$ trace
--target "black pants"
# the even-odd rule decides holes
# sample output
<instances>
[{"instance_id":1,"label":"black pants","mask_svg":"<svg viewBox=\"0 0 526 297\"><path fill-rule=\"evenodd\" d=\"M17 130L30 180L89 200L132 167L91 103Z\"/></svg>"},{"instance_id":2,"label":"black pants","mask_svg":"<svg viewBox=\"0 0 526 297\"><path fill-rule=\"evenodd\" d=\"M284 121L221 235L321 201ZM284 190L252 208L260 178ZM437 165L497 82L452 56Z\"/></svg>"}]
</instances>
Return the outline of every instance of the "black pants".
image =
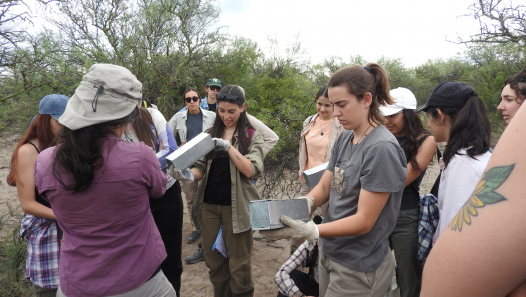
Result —
<instances>
[{"instance_id":1,"label":"black pants","mask_svg":"<svg viewBox=\"0 0 526 297\"><path fill-rule=\"evenodd\" d=\"M298 270L294 269L290 274L290 276L294 283L304 295L311 296L319 296L319 284L313 279L311 279L309 275ZM288 297L282 294L279 291L277 297Z\"/></svg>"},{"instance_id":2,"label":"black pants","mask_svg":"<svg viewBox=\"0 0 526 297\"><path fill-rule=\"evenodd\" d=\"M166 249L167 257L160 266L163 272L174 288L178 296L180 296L181 276L183 270L181 258L182 252L182 238L183 216L183 205L180 186L177 181L173 186L169 188L161 198L150 198L150 208L154 219Z\"/></svg>"}]
</instances>

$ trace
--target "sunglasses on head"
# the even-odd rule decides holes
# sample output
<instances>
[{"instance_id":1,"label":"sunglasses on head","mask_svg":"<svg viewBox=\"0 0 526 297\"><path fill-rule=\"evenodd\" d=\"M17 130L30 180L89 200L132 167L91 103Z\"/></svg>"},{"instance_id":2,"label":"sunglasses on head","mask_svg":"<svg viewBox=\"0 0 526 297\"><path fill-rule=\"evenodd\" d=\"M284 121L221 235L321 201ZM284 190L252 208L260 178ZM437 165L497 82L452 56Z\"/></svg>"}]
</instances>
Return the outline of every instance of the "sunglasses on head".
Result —
<instances>
[{"instance_id":1,"label":"sunglasses on head","mask_svg":"<svg viewBox=\"0 0 526 297\"><path fill-rule=\"evenodd\" d=\"M195 96L193 97L186 97L185 100L186 103L191 103L192 101L194 102L198 102L199 98L200 97Z\"/></svg>"},{"instance_id":2,"label":"sunglasses on head","mask_svg":"<svg viewBox=\"0 0 526 297\"><path fill-rule=\"evenodd\" d=\"M219 92L221 89L221 87L217 86L209 86L209 88L210 90Z\"/></svg>"},{"instance_id":3,"label":"sunglasses on head","mask_svg":"<svg viewBox=\"0 0 526 297\"><path fill-rule=\"evenodd\" d=\"M237 95L224 93L217 93L216 95L216 99L220 101L242 101Z\"/></svg>"}]
</instances>

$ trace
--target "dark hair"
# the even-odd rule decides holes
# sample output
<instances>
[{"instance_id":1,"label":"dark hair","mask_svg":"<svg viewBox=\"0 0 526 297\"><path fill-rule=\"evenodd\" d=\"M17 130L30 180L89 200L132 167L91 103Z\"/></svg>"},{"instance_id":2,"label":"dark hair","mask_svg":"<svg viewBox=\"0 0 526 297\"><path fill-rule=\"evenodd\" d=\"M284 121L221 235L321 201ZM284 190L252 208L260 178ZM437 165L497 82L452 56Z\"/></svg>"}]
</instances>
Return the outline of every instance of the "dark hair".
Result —
<instances>
[{"instance_id":1,"label":"dark hair","mask_svg":"<svg viewBox=\"0 0 526 297\"><path fill-rule=\"evenodd\" d=\"M185 100L185 96L188 92L193 91L197 93L199 99L199 103L202 99L198 90L194 88L190 87L191 88L188 88L184 91L183 96L183 104Z\"/></svg>"},{"instance_id":2,"label":"dark hair","mask_svg":"<svg viewBox=\"0 0 526 297\"><path fill-rule=\"evenodd\" d=\"M315 98L316 101L318 98L323 96L324 97L328 98L328 96L327 91L328 87L329 86L325 85L323 86L319 89Z\"/></svg>"},{"instance_id":3,"label":"dark hair","mask_svg":"<svg viewBox=\"0 0 526 297\"><path fill-rule=\"evenodd\" d=\"M35 119L30 125L25 135L21 138L16 147L13 153L11 160L10 167L10 171L7 177L7 183L11 186L16 186L16 176L17 174L16 161L18 157L18 153L21 146L29 142L34 139L38 139L38 147L40 151L42 151L56 144L57 139L52 130L50 123L51 115L38 114Z\"/></svg>"},{"instance_id":4,"label":"dark hair","mask_svg":"<svg viewBox=\"0 0 526 297\"><path fill-rule=\"evenodd\" d=\"M526 68L520 72L513 77L505 80L505 86L509 84L510 88L514 90L517 97L516 102L521 105L526 98Z\"/></svg>"},{"instance_id":5,"label":"dark hair","mask_svg":"<svg viewBox=\"0 0 526 297\"><path fill-rule=\"evenodd\" d=\"M113 133L110 129L119 127L125 124L134 122L135 118L139 116L139 110L137 106L129 115L119 119L82 128L77 130L71 130L65 126L60 136L61 145L57 147L53 165L53 173L55 177L65 189L72 191L74 193L86 190L90 185L94 178L94 169L100 168L104 166L104 161L101 152L104 141L102 139ZM73 175L73 179L72 184L66 185L57 170L57 166L61 166Z\"/></svg>"},{"instance_id":6,"label":"dark hair","mask_svg":"<svg viewBox=\"0 0 526 297\"><path fill-rule=\"evenodd\" d=\"M375 63L369 63L365 67L358 65L346 67L339 70L330 78L328 85L329 88L344 86L350 94L352 94L356 96L358 100L363 100L365 93L370 92L372 97L372 102L370 106L368 118L369 123L383 124L384 118L379 109L379 105L393 104L393 101L389 94L390 88L388 75L383 67Z\"/></svg>"},{"instance_id":7,"label":"dark hair","mask_svg":"<svg viewBox=\"0 0 526 297\"><path fill-rule=\"evenodd\" d=\"M419 114L415 113L414 110L404 109L403 111L405 128L405 132L406 138L403 148L405 154L406 160L410 163L414 170L421 170L416 160L416 156L418 152L419 148L419 141L423 135L430 135L430 132L424 128Z\"/></svg>"},{"instance_id":8,"label":"dark hair","mask_svg":"<svg viewBox=\"0 0 526 297\"><path fill-rule=\"evenodd\" d=\"M133 129L139 141L143 142L150 147L155 151L155 141L158 137L158 134L149 111L143 107L139 107L140 116L135 118L133 125Z\"/></svg>"},{"instance_id":9,"label":"dark hair","mask_svg":"<svg viewBox=\"0 0 526 297\"><path fill-rule=\"evenodd\" d=\"M248 133L248 129L253 129L253 127L249 121L247 117L247 109L240 114L234 133L238 132L239 148L239 152L243 155L248 154L248 148L250 144ZM221 99L217 98L218 104L221 102L227 102L235 104L240 107L245 103L245 94L244 90L240 87L235 85L227 85L221 89L221 93L230 94L237 96L237 99L225 98ZM212 137L217 138L221 138L225 128L225 126L220 116L217 115L214 122L213 126L207 131ZM208 158L215 158L215 151L213 151L208 154ZM234 138L232 144L235 145Z\"/></svg>"},{"instance_id":10,"label":"dark hair","mask_svg":"<svg viewBox=\"0 0 526 297\"><path fill-rule=\"evenodd\" d=\"M438 110L447 115L451 118L451 126L449 139L443 155L443 159L446 167L452 158L460 149L465 148L469 157L476 159L475 156L483 154L489 150L490 146L490 142L491 132L489 119L486 107L481 99L475 96L471 96L467 101L464 107L460 108L446 107L430 107L427 111L428 116L435 118L439 118Z\"/></svg>"}]
</instances>

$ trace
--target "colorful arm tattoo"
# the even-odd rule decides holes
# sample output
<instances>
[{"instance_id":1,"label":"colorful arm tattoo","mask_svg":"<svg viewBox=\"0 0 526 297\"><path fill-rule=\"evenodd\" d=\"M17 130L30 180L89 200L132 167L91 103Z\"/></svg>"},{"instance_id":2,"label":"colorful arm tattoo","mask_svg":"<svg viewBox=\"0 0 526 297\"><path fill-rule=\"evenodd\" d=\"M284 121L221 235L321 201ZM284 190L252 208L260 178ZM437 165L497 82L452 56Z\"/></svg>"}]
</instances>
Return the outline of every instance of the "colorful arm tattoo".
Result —
<instances>
[{"instance_id":1,"label":"colorful arm tattoo","mask_svg":"<svg viewBox=\"0 0 526 297\"><path fill-rule=\"evenodd\" d=\"M494 167L485 172L471 197L467 201L464 205L450 222L448 226L454 231L461 231L464 222L469 225L471 224L471 216L476 217L478 213L476 208L480 208L490 204L494 204L498 202L506 200L506 198L494 191L498 188L505 182L511 173L515 165L510 165L508 166Z\"/></svg>"}]
</instances>

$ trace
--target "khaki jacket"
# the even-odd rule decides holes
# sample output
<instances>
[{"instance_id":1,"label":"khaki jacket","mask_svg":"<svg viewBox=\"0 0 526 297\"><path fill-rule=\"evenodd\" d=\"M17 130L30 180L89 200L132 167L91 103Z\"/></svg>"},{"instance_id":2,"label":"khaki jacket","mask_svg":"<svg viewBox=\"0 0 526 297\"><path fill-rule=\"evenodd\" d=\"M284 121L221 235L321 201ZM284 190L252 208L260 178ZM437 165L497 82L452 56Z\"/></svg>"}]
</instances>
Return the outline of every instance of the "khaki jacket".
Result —
<instances>
[{"instance_id":1,"label":"khaki jacket","mask_svg":"<svg viewBox=\"0 0 526 297\"><path fill-rule=\"evenodd\" d=\"M175 114L168 123L168 125L172 132L174 136L174 138L178 132L181 142L183 143L187 142L187 127L186 125L188 110L184 110ZM207 110L201 109L203 116L202 132L204 132L211 128L214 122L216 113Z\"/></svg>"},{"instance_id":2,"label":"khaki jacket","mask_svg":"<svg viewBox=\"0 0 526 297\"><path fill-rule=\"evenodd\" d=\"M249 230L251 227L250 223L249 202L255 200L259 200L260 198L253 180L262 176L264 167L263 165L264 153L264 143L262 135L256 130L253 135L248 149L248 153L243 155L252 162L252 178L248 178L240 173L240 172L230 159L231 191L233 233L240 233ZM203 174L203 178L199 185L192 208L192 213L195 219L200 220L200 210L203 202L205 190L212 161L205 156L196 162L191 168L196 168ZM238 149L237 141L238 133L236 132L233 137L236 141L235 149Z\"/></svg>"},{"instance_id":3,"label":"khaki jacket","mask_svg":"<svg viewBox=\"0 0 526 297\"><path fill-rule=\"evenodd\" d=\"M310 116L304 121L299 146L299 176L302 177L304 169L307 159L307 151L305 148L305 136L310 130L316 119L318 114ZM329 161L332 153L332 149L337 139L344 129L344 128L339 122L336 116L333 120L329 142L329 146L327 151L326 162Z\"/></svg>"}]
</instances>

